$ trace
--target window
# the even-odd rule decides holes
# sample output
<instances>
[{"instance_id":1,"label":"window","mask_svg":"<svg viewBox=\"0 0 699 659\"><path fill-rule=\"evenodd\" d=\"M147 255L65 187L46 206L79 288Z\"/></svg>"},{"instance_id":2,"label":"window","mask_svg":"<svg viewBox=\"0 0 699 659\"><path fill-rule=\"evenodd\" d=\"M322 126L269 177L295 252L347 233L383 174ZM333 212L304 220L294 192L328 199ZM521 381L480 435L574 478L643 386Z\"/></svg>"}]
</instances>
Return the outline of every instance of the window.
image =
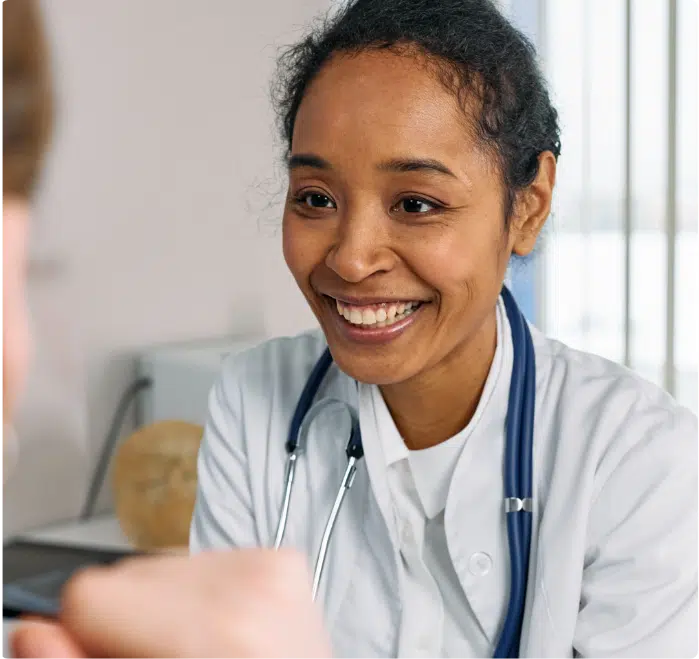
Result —
<instances>
[{"instance_id":1,"label":"window","mask_svg":"<svg viewBox=\"0 0 699 659\"><path fill-rule=\"evenodd\" d=\"M550 1L530 4L538 14L538 44L562 126L562 149L553 211L536 266L542 285L537 288L537 321L547 333L578 349L590 351L630 366L646 378L666 388L684 405L697 410L697 155L696 4L691 0L647 0L609 3L605 0Z\"/></svg>"}]
</instances>

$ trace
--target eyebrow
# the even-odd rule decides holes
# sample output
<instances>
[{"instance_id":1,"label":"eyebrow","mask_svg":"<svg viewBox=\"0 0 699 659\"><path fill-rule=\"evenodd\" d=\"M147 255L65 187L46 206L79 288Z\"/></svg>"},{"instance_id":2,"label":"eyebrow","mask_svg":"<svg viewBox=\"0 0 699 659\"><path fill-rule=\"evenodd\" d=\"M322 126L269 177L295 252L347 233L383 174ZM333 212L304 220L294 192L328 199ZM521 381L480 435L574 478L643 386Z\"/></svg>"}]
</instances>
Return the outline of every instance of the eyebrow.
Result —
<instances>
[{"instance_id":1,"label":"eyebrow","mask_svg":"<svg viewBox=\"0 0 699 659\"><path fill-rule=\"evenodd\" d=\"M296 154L289 157L288 162L288 168L290 171L302 167L308 167L325 170L331 170L332 168L331 164L326 160L314 154Z\"/></svg>"},{"instance_id":2,"label":"eyebrow","mask_svg":"<svg viewBox=\"0 0 699 659\"><path fill-rule=\"evenodd\" d=\"M421 171L434 172L452 177L458 179L458 177L445 165L438 160L426 158L395 158L382 163L377 168L382 171L404 173ZM288 167L289 171L303 167L307 167L324 170L332 170L333 168L329 162L323 158L314 154L296 154L289 157L288 162Z\"/></svg>"},{"instance_id":3,"label":"eyebrow","mask_svg":"<svg viewBox=\"0 0 699 659\"><path fill-rule=\"evenodd\" d=\"M434 159L410 158L400 158L390 160L380 165L379 169L383 171L397 172L402 173L420 171L437 172L454 178L458 178L448 167L439 161Z\"/></svg>"}]
</instances>

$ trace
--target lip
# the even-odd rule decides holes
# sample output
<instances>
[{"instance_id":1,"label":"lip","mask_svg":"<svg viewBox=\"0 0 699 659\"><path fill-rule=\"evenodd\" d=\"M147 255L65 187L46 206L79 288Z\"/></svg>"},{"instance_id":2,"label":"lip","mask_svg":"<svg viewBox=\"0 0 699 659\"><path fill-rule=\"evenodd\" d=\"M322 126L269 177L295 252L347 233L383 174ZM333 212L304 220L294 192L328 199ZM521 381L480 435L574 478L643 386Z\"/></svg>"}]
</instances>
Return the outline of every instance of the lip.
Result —
<instances>
[{"instance_id":1,"label":"lip","mask_svg":"<svg viewBox=\"0 0 699 659\"><path fill-rule=\"evenodd\" d=\"M324 296L332 301L339 301L350 306L366 306L384 304L395 304L413 302L425 303L427 301L416 298L390 298L368 297L363 297L361 298L349 296L339 296L323 294Z\"/></svg>"},{"instance_id":2,"label":"lip","mask_svg":"<svg viewBox=\"0 0 699 659\"><path fill-rule=\"evenodd\" d=\"M339 334L348 340L354 343L373 345L379 345L389 343L404 333L408 328L414 324L422 311L429 303L424 302L407 317L386 327L380 328L366 328L351 324L336 312L336 299L349 304L366 305L384 303L386 299L375 299L371 303L368 298L362 300L361 304L356 301L350 302L342 298L333 298L329 296L323 296L333 325L337 328Z\"/></svg>"}]
</instances>

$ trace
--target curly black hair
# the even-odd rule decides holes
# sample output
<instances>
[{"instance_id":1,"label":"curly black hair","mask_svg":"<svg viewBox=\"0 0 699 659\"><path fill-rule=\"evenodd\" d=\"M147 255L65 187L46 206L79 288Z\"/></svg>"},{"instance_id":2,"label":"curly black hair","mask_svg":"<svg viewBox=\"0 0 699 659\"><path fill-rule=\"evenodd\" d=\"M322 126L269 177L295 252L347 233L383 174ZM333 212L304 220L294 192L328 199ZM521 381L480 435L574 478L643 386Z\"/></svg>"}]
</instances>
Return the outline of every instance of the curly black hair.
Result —
<instances>
[{"instance_id":1,"label":"curly black hair","mask_svg":"<svg viewBox=\"0 0 699 659\"><path fill-rule=\"evenodd\" d=\"M506 191L504 219L509 220L517 192L532 183L538 171L538 155L550 150L557 159L560 153L558 118L537 63L535 50L531 42L501 15L491 0L355 0L347 3L340 11L319 23L301 41L281 52L272 94L283 139L289 154L298 109L309 85L332 56L338 53L356 54L371 49L389 49L401 53L421 54L434 66L442 83L455 94L465 111L468 99L477 98L480 112L474 127L483 145L491 149L498 159Z\"/></svg>"}]
</instances>

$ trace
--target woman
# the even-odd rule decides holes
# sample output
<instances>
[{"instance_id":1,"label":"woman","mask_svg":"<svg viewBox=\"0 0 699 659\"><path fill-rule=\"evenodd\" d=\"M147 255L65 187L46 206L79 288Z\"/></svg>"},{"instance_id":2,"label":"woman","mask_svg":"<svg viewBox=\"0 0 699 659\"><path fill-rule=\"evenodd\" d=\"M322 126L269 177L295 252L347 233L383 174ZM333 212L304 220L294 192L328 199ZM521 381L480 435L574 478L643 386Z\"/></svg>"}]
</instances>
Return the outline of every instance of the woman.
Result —
<instances>
[{"instance_id":1,"label":"woman","mask_svg":"<svg viewBox=\"0 0 699 659\"><path fill-rule=\"evenodd\" d=\"M275 95L288 150L289 186L283 221L284 259L323 330L271 341L228 361L211 397L209 418L199 460L199 491L191 532L191 549L266 546L274 542L284 493L287 432L306 381L327 346L334 359L314 400L336 398L357 410L365 453L337 520L318 593L336 654L354 656L486 656L496 651L509 600L511 558L503 502L503 458L510 383L516 347L501 291L509 259L530 254L549 214L559 151L559 127L530 44L485 0L358 0L285 54ZM528 656L683 656L696 654L696 418L663 392L622 367L551 340L532 328L536 368L533 502L517 499L517 507L532 508L532 547L519 652ZM310 425L298 468L283 545L302 549L313 565L346 464L344 411L325 408ZM497 651L516 654L517 643Z\"/></svg>"},{"instance_id":2,"label":"woman","mask_svg":"<svg viewBox=\"0 0 699 659\"><path fill-rule=\"evenodd\" d=\"M227 656L327 656L328 650L320 617L310 601L310 590L303 559L292 552L280 553L260 550L206 554L194 560L180 557L131 560L107 569L85 571L71 581L65 593L59 622L38 622L19 626L12 637L13 657ZM12 421L17 399L21 393L29 360L29 337L25 291L27 236L30 223L30 199L38 179L52 123L50 79L38 8L33 0L6 0L3 4L3 450L3 466L16 451ZM267 633L267 624L273 624L278 632L272 637ZM262 609L267 614L263 625L255 611Z\"/></svg>"}]
</instances>

